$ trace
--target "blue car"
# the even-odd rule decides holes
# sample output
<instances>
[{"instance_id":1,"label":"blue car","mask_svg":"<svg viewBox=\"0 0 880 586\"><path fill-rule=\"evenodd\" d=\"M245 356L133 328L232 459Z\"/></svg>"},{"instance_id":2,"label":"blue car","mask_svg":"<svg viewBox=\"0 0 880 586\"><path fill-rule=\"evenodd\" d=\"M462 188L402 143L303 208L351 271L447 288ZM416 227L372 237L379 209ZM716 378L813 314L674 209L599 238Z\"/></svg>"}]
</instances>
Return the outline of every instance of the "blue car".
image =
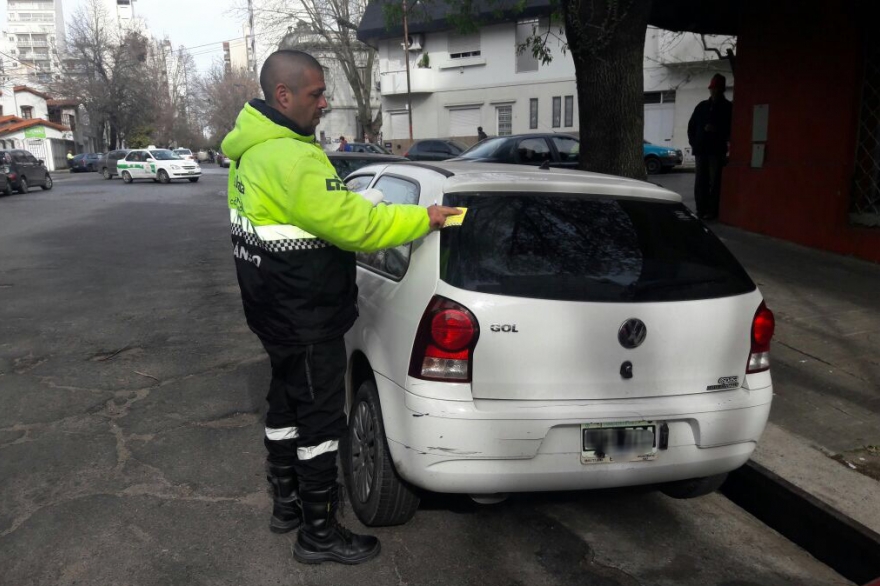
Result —
<instances>
[{"instance_id":1,"label":"blue car","mask_svg":"<svg viewBox=\"0 0 880 586\"><path fill-rule=\"evenodd\" d=\"M654 174L667 172L677 165L681 164L683 160L683 155L681 150L660 146L644 140L643 149L643 153L646 169L648 174Z\"/></svg>"}]
</instances>

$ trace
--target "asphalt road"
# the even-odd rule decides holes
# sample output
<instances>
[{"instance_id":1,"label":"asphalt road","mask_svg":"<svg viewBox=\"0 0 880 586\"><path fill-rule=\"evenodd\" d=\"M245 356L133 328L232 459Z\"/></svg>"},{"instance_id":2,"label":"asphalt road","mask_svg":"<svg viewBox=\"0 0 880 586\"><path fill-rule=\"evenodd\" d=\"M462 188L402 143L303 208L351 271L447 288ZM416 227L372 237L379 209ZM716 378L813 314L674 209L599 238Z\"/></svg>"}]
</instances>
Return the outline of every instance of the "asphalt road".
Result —
<instances>
[{"instance_id":1,"label":"asphalt road","mask_svg":"<svg viewBox=\"0 0 880 586\"><path fill-rule=\"evenodd\" d=\"M419 585L691 585L746 586L847 584L840 577L717 494L693 501L674 501L648 489L518 496L496 506L479 507L459 497L430 496L407 526L376 530L384 545L381 557L363 566L301 566L292 559L293 534L278 537L267 530L270 503L263 475L262 421L269 368L258 343L244 324L231 255L225 199L225 171L209 168L199 184L110 183L93 174L58 175L53 191L0 197L0 585L332 584ZM346 523L359 528L350 511Z\"/></svg>"}]
</instances>

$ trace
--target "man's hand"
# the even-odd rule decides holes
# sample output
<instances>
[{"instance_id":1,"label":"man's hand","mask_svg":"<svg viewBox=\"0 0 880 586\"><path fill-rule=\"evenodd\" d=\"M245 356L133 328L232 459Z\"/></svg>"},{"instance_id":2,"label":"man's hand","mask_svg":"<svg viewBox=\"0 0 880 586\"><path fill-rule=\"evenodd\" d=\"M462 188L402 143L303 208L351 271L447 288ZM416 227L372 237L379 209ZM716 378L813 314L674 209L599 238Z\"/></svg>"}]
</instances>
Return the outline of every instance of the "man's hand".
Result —
<instances>
[{"instance_id":1,"label":"man's hand","mask_svg":"<svg viewBox=\"0 0 880 586\"><path fill-rule=\"evenodd\" d=\"M459 208L435 205L431 205L427 209L429 216L430 226L431 230L438 230L442 228L448 216L460 215L462 212L458 209Z\"/></svg>"}]
</instances>

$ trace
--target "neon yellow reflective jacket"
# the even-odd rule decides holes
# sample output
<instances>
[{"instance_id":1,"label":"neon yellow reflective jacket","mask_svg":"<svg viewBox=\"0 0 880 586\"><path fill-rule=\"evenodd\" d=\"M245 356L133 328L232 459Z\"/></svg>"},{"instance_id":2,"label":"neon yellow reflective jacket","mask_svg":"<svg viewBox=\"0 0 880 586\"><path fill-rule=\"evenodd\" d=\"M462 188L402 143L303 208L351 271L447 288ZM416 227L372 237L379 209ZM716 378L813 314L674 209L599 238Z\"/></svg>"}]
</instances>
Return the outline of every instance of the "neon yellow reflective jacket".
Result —
<instances>
[{"instance_id":1,"label":"neon yellow reflective jacket","mask_svg":"<svg viewBox=\"0 0 880 586\"><path fill-rule=\"evenodd\" d=\"M276 343L307 344L328 340L341 335L350 328L357 316L356 264L354 251L371 251L398 246L423 236L430 230L427 210L421 206L373 204L357 193L348 191L324 152L314 141L314 137L298 134L291 122L261 100L252 100L239 114L235 127L222 142L222 150L231 160L228 188L228 200L232 225L233 252L246 316L251 329L262 339Z\"/></svg>"}]
</instances>

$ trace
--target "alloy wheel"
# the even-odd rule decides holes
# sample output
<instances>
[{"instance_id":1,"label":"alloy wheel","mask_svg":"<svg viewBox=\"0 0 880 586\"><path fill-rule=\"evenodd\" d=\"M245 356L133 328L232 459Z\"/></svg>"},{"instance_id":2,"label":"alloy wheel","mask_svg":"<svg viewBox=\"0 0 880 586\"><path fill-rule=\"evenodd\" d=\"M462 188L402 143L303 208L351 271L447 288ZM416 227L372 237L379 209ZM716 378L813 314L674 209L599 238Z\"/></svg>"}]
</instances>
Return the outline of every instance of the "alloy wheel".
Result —
<instances>
[{"instance_id":1,"label":"alloy wheel","mask_svg":"<svg viewBox=\"0 0 880 586\"><path fill-rule=\"evenodd\" d=\"M355 495L360 502L368 502L372 489L372 484L376 469L377 446L376 441L376 433L373 415L369 406L366 402L359 402L354 413L354 419L351 431L351 467L354 484Z\"/></svg>"}]
</instances>

